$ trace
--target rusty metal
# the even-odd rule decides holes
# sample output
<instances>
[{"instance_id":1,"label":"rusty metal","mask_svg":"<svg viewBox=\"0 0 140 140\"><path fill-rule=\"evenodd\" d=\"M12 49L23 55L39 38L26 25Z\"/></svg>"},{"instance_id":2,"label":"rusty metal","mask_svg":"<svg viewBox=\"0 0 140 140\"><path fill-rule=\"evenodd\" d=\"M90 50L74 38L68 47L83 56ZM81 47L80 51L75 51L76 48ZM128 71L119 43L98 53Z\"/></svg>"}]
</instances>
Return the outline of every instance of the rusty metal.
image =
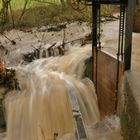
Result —
<instances>
[{"instance_id":1,"label":"rusty metal","mask_svg":"<svg viewBox=\"0 0 140 140\"><path fill-rule=\"evenodd\" d=\"M137 0L85 0L83 4L85 3L87 5L92 6L92 43L93 69L93 74L92 72L93 81L95 84L97 95L99 99L99 106L101 102L105 104L101 105L104 109L105 111L106 106L109 107L109 105L111 106L109 110L111 114L117 111L117 109L119 96L121 79L123 71L123 65L125 66L125 70L129 70L131 67L131 61L132 45L132 41L133 21L133 16ZM119 30L118 46L117 59L113 58L109 55L104 53L99 49L101 49L100 34L100 5L101 5L104 4L120 5L120 22L118 30ZM79 4L84 0L71 0L69 1L74 1L73 5ZM103 100L107 97L106 96L110 98L110 101L109 99ZM106 103L109 102L110 104ZM127 13L126 11L127 8ZM120 58L121 55L121 60Z\"/></svg>"},{"instance_id":2,"label":"rusty metal","mask_svg":"<svg viewBox=\"0 0 140 140\"><path fill-rule=\"evenodd\" d=\"M93 52L92 50L94 57L93 61L93 65L94 65L96 66L93 74L93 78L95 85L96 89L96 93L98 93L97 89L98 90L97 86L98 82L97 79L98 81L98 51L101 47L100 36L101 35L100 28L100 22L101 16L100 18L101 14L100 16L101 11L100 6L101 8L100 4L92 2L94 3L92 3L93 15L93 24L92 28L93 27L92 31L93 35L92 33L93 36L92 47ZM95 49L95 53L94 51Z\"/></svg>"},{"instance_id":3,"label":"rusty metal","mask_svg":"<svg viewBox=\"0 0 140 140\"><path fill-rule=\"evenodd\" d=\"M98 82L101 73L99 73L101 67L102 68L104 67L100 66L101 64L104 65L99 61L103 58L100 57L103 57L102 55L98 54L99 49L101 48L100 37L100 8L99 8L101 4L119 4L120 6L120 17L119 22L120 20L119 29L118 47L117 58L114 62L116 66L114 67L115 69L115 75L113 83L114 87L113 89L114 95L114 112L116 112L117 111L119 91L120 73L120 55L121 57L123 62L124 52L125 49L125 66L126 66L130 65L129 66L130 69L131 57L131 51L132 35L132 31L133 30L129 31L130 36L129 37L126 41L125 43L127 44L129 38L130 40L129 46L126 46L128 47L124 49L124 33L126 33L125 30L127 31L129 27L128 26L126 28L125 25L125 20L128 18L125 18L126 10L125 10L129 3L129 7L130 9L129 11L133 12L135 11L131 9L130 4L130 0L87 0L88 5L92 5L93 21L93 27L92 31L93 33L92 43L93 61L93 81L95 84L97 94L99 97L98 93L98 89L100 93L101 92L100 88L101 90L105 86L107 87L106 83L105 85L101 84L104 82L100 81ZM132 22L131 20L131 24L130 27L132 27ZM113 80L113 79L109 79L106 77L109 80ZM134 4L136 2L134 1L133 1ZM105 59L108 56L104 57ZM128 64L126 65L126 61ZM129 23L128 23L126 25L130 24ZM110 60L108 61L111 61L111 57ZM109 90L108 88L106 91ZM110 69L109 72L111 72ZM132 0L131 2L132 4ZM129 16L128 14L127 16ZM99 31L98 29L99 27ZM104 75L103 77L105 77ZM132 13L131 14L132 16Z\"/></svg>"},{"instance_id":4,"label":"rusty metal","mask_svg":"<svg viewBox=\"0 0 140 140\"><path fill-rule=\"evenodd\" d=\"M121 4L120 7L120 25L121 23L120 28L121 28L120 31L120 36L119 34L120 38L121 52L120 51L121 55L120 53L122 62L124 59L124 41L125 27L125 21L126 9L126 5L125 4Z\"/></svg>"},{"instance_id":5,"label":"rusty metal","mask_svg":"<svg viewBox=\"0 0 140 140\"><path fill-rule=\"evenodd\" d=\"M115 112L117 111L118 101L119 87L119 79L120 77L119 78L120 62L120 56L124 57L123 56L124 51L123 53L124 43L124 33L125 25L124 27L125 23L125 14L126 4L121 4L120 2L120 12L119 27L119 34L118 45L117 60L117 67L116 80L115 95Z\"/></svg>"},{"instance_id":6,"label":"rusty metal","mask_svg":"<svg viewBox=\"0 0 140 140\"><path fill-rule=\"evenodd\" d=\"M125 38L125 47L124 49L125 53L124 51L125 55L124 56L125 70L130 70L131 68L131 62L132 46L132 40L133 24L133 19L135 8L136 8L137 0L128 0L128 3L126 11L126 23Z\"/></svg>"},{"instance_id":7,"label":"rusty metal","mask_svg":"<svg viewBox=\"0 0 140 140\"><path fill-rule=\"evenodd\" d=\"M87 5L91 5L91 7L93 3L94 4L96 5L98 2L99 6L101 4L116 4L125 3L125 4L129 1L127 0L67 0L68 4L71 5L72 8L76 10L80 11L85 9Z\"/></svg>"}]
</instances>

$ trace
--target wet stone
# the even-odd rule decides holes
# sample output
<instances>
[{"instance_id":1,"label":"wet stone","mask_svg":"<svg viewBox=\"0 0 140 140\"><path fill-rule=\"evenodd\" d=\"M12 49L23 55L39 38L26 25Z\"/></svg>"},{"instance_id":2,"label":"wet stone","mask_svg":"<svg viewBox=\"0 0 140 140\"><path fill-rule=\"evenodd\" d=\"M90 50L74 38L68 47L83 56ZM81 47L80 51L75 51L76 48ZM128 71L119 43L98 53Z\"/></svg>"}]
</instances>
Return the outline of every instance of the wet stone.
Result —
<instances>
[{"instance_id":1,"label":"wet stone","mask_svg":"<svg viewBox=\"0 0 140 140\"><path fill-rule=\"evenodd\" d=\"M6 122L5 124L4 110L3 99L4 101L5 96L7 93L8 89L6 88L1 88L0 86L0 128L5 128L5 126Z\"/></svg>"}]
</instances>

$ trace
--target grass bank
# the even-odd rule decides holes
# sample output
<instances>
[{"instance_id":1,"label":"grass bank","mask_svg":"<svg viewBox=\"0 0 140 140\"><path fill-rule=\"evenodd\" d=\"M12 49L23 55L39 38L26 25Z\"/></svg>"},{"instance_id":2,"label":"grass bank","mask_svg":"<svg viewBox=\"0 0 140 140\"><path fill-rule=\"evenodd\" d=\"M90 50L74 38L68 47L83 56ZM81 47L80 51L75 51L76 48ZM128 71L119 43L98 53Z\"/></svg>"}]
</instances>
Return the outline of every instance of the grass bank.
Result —
<instances>
[{"instance_id":1,"label":"grass bank","mask_svg":"<svg viewBox=\"0 0 140 140\"><path fill-rule=\"evenodd\" d=\"M64 10L60 4L55 4L57 5L46 5L48 6L42 5L34 6L26 9L26 10L20 22L20 24L18 24L20 16L21 16L22 10L23 9L15 10L13 12L14 17L13 15L14 22L16 26L16 28L31 27L39 27L45 25L45 26L64 22L68 22L80 21L78 22L89 21L90 19L90 11L91 10L87 9L83 12L79 12L74 10L69 6L67 6ZM12 28L12 21L10 16L9 15L9 20L4 26L1 24L2 27L7 29Z\"/></svg>"},{"instance_id":2,"label":"grass bank","mask_svg":"<svg viewBox=\"0 0 140 140\"><path fill-rule=\"evenodd\" d=\"M68 22L68 23L77 21L80 22L91 22L91 7L86 8L85 10L80 12L78 11L73 10L70 6L66 4L66 8L64 9L60 3L60 0L46 0L47 2L56 3L54 4L41 3L33 1L29 2L27 6L26 10L23 16L22 17L20 23L19 21L25 1L23 0L12 0L12 4L11 2L12 8L14 10L12 10L14 22L15 24L15 28L21 28L40 27L45 25L45 26L64 22ZM4 24L0 23L1 30L10 29L13 27L12 22L13 24L11 16L9 13L9 20ZM114 9L115 8L110 8L110 6L102 6L102 15L109 15L109 16L113 13Z\"/></svg>"},{"instance_id":3,"label":"grass bank","mask_svg":"<svg viewBox=\"0 0 140 140\"><path fill-rule=\"evenodd\" d=\"M60 0L29 0L27 7L28 8L36 7L37 6L41 6L42 4L43 1L43 6L44 5L48 5L48 3L50 3L54 4L52 3L56 4L60 4ZM13 10L18 10L23 8L25 3L25 0L11 0L11 6ZM2 6L2 1L0 0L0 9ZM42 2L38 2L38 1L42 1Z\"/></svg>"},{"instance_id":4,"label":"grass bank","mask_svg":"<svg viewBox=\"0 0 140 140\"><path fill-rule=\"evenodd\" d=\"M56 24L62 22L70 22L77 21L81 22L84 21L88 21L89 19L89 12L84 12L80 13L76 11L75 11L69 7L65 8L67 9L62 9L61 5L50 5L48 6L42 6L31 8L26 10L26 12L23 17L21 22L20 26L26 26L30 27L35 26L41 26L45 25ZM20 11L16 13L14 14L18 16L19 16Z\"/></svg>"}]
</instances>

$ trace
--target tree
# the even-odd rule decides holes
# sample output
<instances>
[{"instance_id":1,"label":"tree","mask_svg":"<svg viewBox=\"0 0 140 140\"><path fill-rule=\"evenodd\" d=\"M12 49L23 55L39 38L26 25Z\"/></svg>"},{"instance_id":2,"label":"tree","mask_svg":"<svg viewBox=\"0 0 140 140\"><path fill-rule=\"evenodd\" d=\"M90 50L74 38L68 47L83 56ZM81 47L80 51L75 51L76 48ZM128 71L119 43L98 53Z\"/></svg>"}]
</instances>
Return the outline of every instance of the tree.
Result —
<instances>
[{"instance_id":1,"label":"tree","mask_svg":"<svg viewBox=\"0 0 140 140\"><path fill-rule=\"evenodd\" d=\"M1 8L2 19L4 23L7 22L8 18L8 7L10 0L2 0L2 10Z\"/></svg>"},{"instance_id":2,"label":"tree","mask_svg":"<svg viewBox=\"0 0 140 140\"><path fill-rule=\"evenodd\" d=\"M65 6L65 1L64 0L60 0L61 4L63 9L65 9L66 5Z\"/></svg>"}]
</instances>

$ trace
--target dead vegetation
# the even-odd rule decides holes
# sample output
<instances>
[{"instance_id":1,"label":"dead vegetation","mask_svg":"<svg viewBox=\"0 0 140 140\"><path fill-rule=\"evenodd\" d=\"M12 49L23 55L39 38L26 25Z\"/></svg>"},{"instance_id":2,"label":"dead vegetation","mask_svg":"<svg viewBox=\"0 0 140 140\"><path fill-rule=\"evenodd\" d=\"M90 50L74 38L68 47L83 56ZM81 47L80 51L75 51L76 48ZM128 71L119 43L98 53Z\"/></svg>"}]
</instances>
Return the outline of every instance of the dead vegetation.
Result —
<instances>
[{"instance_id":1,"label":"dead vegetation","mask_svg":"<svg viewBox=\"0 0 140 140\"><path fill-rule=\"evenodd\" d=\"M10 89L19 89L18 83L16 78L15 77L15 71L16 70L12 69L5 68L3 64L2 63L1 61L0 64L0 87L2 87Z\"/></svg>"}]
</instances>

